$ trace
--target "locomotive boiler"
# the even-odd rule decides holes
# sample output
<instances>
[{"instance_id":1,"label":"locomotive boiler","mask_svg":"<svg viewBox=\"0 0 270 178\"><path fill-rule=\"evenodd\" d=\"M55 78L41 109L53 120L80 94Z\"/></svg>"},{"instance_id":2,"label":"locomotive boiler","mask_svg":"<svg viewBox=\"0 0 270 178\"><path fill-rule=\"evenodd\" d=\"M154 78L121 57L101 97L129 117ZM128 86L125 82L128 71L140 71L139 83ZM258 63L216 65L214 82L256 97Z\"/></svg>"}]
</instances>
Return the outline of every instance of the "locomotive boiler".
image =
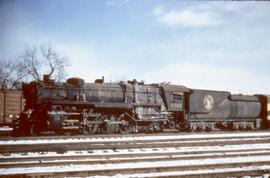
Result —
<instances>
[{"instance_id":1,"label":"locomotive boiler","mask_svg":"<svg viewBox=\"0 0 270 178\"><path fill-rule=\"evenodd\" d=\"M127 133L150 132L161 132L164 130L178 130L182 131L195 130L233 129L257 129L268 126L267 119L267 96L261 95L233 95L229 92L191 89L180 85L160 84L146 84L135 80L124 82L105 83L104 78L98 79L93 83L85 83L83 79L77 78L71 78L63 83L58 83L45 76L43 81L34 81L27 84L23 84L22 88L25 101L25 110L20 115L14 127L14 133L17 135L25 134L35 135L45 132L51 131L62 134L67 133L93 134L100 133Z\"/></svg>"}]
</instances>

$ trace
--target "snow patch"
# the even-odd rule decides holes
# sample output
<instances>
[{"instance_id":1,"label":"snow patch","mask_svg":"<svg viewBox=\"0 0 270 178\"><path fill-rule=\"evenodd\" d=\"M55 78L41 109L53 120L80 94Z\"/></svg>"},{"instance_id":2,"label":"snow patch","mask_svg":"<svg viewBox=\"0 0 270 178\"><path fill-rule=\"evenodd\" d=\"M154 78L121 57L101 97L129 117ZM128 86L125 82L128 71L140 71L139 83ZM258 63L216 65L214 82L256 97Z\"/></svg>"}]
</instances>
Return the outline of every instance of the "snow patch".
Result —
<instances>
[{"instance_id":1,"label":"snow patch","mask_svg":"<svg viewBox=\"0 0 270 178\"><path fill-rule=\"evenodd\" d=\"M257 156L251 157L247 156L245 157L222 158L203 159L187 160L166 161L148 162L126 163L102 164L80 165L72 165L52 166L42 167L20 168L0 168L0 175L13 175L20 174L43 173L53 173L70 172L93 171L103 171L127 169L135 169L154 168L158 167L159 168L169 167L194 166L212 165L219 164L229 164L233 163L236 164L240 163L259 162L263 162L270 161L270 156ZM270 169L270 165L266 165L264 166L260 166L260 168ZM259 169L257 166L256 169Z\"/></svg>"},{"instance_id":2,"label":"snow patch","mask_svg":"<svg viewBox=\"0 0 270 178\"><path fill-rule=\"evenodd\" d=\"M255 137L266 136L270 136L270 132L260 132L256 133L252 132L254 133L232 133L210 134L203 134L181 135L173 135L151 136L143 136L121 137L108 137L102 138L98 137L94 138L79 138L57 139L41 139L36 140L32 139L14 140L0 140L0 145L26 145L41 144L45 144L64 143L62 144L69 143L100 143L106 142L125 141L146 141L157 140L178 139L192 139L196 138L200 139L223 138L244 137Z\"/></svg>"}]
</instances>

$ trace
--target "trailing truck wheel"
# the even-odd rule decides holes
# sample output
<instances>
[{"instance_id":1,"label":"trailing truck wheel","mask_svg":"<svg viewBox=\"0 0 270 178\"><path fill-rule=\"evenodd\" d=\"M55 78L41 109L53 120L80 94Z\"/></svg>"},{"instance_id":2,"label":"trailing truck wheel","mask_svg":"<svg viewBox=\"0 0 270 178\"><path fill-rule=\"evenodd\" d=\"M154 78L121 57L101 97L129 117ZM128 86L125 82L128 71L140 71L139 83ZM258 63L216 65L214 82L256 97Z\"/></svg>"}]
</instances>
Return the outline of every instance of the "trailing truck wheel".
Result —
<instances>
[{"instance_id":1,"label":"trailing truck wheel","mask_svg":"<svg viewBox=\"0 0 270 178\"><path fill-rule=\"evenodd\" d=\"M152 122L154 123L150 123L148 127L149 132L152 133L156 133L164 131L163 130L163 125L161 123L157 122Z\"/></svg>"}]
</instances>

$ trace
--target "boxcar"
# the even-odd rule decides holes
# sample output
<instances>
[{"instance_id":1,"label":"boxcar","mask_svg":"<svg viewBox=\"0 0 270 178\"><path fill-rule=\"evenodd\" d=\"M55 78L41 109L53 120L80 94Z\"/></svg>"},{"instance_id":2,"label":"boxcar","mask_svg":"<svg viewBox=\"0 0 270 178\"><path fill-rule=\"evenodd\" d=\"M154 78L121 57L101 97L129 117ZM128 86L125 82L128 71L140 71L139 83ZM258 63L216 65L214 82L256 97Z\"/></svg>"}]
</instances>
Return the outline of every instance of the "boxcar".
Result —
<instances>
[{"instance_id":1,"label":"boxcar","mask_svg":"<svg viewBox=\"0 0 270 178\"><path fill-rule=\"evenodd\" d=\"M0 125L10 125L13 117L17 115L19 115L19 113L23 111L24 107L24 104L23 95L21 91L14 91L0 90Z\"/></svg>"}]
</instances>

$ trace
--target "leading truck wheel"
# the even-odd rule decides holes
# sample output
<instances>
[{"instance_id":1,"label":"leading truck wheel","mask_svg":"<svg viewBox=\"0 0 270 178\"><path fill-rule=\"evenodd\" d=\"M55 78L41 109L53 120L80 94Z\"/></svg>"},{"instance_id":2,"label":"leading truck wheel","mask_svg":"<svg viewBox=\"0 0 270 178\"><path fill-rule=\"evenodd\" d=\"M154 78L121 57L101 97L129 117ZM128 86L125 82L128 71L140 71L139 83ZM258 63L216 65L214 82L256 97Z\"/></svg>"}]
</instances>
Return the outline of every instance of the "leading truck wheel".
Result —
<instances>
[{"instance_id":1,"label":"leading truck wheel","mask_svg":"<svg viewBox=\"0 0 270 178\"><path fill-rule=\"evenodd\" d=\"M30 135L32 136L36 136L40 135L41 131L40 128L39 128L37 123L32 123L30 127Z\"/></svg>"}]
</instances>

